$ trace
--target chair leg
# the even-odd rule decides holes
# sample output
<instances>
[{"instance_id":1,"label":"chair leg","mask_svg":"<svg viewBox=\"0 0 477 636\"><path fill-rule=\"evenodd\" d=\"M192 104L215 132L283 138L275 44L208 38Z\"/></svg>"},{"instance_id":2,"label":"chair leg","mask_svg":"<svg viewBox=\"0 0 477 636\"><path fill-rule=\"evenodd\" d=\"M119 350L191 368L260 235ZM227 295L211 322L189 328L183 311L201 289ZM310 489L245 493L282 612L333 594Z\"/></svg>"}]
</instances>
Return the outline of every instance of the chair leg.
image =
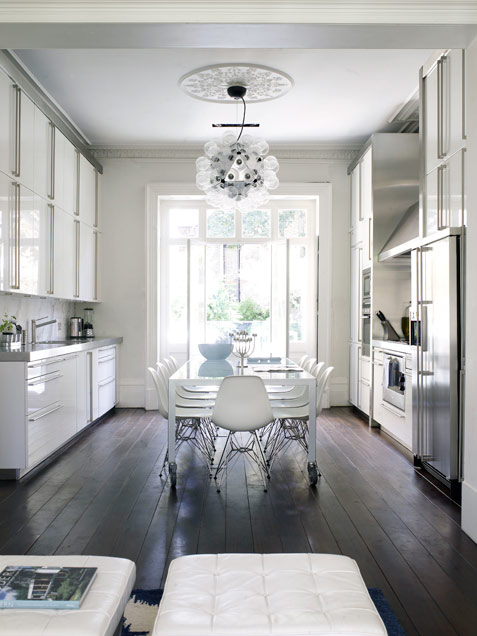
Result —
<instances>
[{"instance_id":1,"label":"chair leg","mask_svg":"<svg viewBox=\"0 0 477 636\"><path fill-rule=\"evenodd\" d=\"M217 492L220 492L222 482L217 482L218 476L220 472L225 471L226 473L228 453L227 451L228 447L231 442L232 435L233 435L232 431L229 431L225 444L218 463L215 470L214 480L216 481L217 487Z\"/></svg>"},{"instance_id":2,"label":"chair leg","mask_svg":"<svg viewBox=\"0 0 477 636\"><path fill-rule=\"evenodd\" d=\"M258 453L261 460L261 465L260 465L264 487L264 491L267 492L268 486L267 480L271 479L267 463L263 449L256 431L253 431L253 436L255 441L258 448Z\"/></svg>"}]
</instances>

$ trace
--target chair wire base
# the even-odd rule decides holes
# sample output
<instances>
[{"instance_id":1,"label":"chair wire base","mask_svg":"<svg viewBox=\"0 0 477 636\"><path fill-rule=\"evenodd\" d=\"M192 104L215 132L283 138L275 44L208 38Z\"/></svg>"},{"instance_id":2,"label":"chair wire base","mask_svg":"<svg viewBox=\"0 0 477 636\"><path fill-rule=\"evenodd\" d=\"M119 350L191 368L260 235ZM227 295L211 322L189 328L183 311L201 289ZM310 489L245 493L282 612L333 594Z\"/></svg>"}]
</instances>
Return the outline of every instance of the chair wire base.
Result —
<instances>
[{"instance_id":1,"label":"chair wire base","mask_svg":"<svg viewBox=\"0 0 477 636\"><path fill-rule=\"evenodd\" d=\"M242 454L249 459L251 465L258 468L265 492L267 491L270 474L269 467L263 449L256 431L250 432L248 440L245 444L239 442L237 433L230 431L227 436L227 438L218 463L216 467L214 476L217 486L217 492L220 492L223 481L223 476L227 471L227 467L231 462L235 458ZM241 436L246 433L240 433Z\"/></svg>"}]
</instances>

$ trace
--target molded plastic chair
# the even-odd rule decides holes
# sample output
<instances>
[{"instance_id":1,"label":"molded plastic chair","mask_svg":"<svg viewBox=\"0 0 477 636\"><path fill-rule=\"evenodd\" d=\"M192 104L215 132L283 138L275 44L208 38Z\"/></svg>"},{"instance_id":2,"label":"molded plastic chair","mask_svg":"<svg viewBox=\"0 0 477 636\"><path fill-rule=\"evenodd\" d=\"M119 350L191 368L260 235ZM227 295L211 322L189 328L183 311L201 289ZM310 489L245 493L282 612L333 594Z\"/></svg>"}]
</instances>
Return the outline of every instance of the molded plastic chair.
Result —
<instances>
[{"instance_id":1,"label":"molded plastic chair","mask_svg":"<svg viewBox=\"0 0 477 636\"><path fill-rule=\"evenodd\" d=\"M201 426L202 420L209 420L212 412L211 409L199 408L185 408L177 405L176 410L176 450L178 451L184 442L187 442L199 450L205 458L209 468L213 458L215 449L208 436L204 438L204 434ZM148 369L153 378L158 397L158 410L162 417L167 420L169 419L168 408L168 398L167 385L162 375L150 366ZM161 476L168 461L168 452L167 450L160 473Z\"/></svg>"},{"instance_id":2,"label":"molded plastic chair","mask_svg":"<svg viewBox=\"0 0 477 636\"><path fill-rule=\"evenodd\" d=\"M268 460L270 467L277 455L284 450L293 441L298 442L303 449L308 453L309 413L308 403L306 405L295 407L288 407L286 406L273 408L273 413L278 425L274 430L274 435L272 439L267 441L266 449L269 457ZM316 398L316 417L318 418L322 410L323 395L326 390L329 378L335 367L328 367L325 371L320 373L320 377L317 381Z\"/></svg>"},{"instance_id":3,"label":"molded plastic chair","mask_svg":"<svg viewBox=\"0 0 477 636\"><path fill-rule=\"evenodd\" d=\"M310 370L317 361L316 358L308 358L303 365L303 367L302 367L305 371L310 372Z\"/></svg>"},{"instance_id":4,"label":"molded plastic chair","mask_svg":"<svg viewBox=\"0 0 477 636\"><path fill-rule=\"evenodd\" d=\"M262 478L265 492L267 490L267 479L271 478L265 456L257 434L258 430L270 424L274 419L273 414L263 380L256 376L230 376L224 378L221 384L211 418L214 425L229 431L224 448L217 466L214 478L217 480L220 473L224 473L231 458L242 454L250 459L254 465L258 466ZM246 444L240 443L239 433L249 433ZM217 481L217 491L220 492L220 483Z\"/></svg>"},{"instance_id":5,"label":"molded plastic chair","mask_svg":"<svg viewBox=\"0 0 477 636\"><path fill-rule=\"evenodd\" d=\"M304 364L307 360L308 360L310 356L307 354L306 354L302 356L299 361L298 364L302 369Z\"/></svg>"}]
</instances>

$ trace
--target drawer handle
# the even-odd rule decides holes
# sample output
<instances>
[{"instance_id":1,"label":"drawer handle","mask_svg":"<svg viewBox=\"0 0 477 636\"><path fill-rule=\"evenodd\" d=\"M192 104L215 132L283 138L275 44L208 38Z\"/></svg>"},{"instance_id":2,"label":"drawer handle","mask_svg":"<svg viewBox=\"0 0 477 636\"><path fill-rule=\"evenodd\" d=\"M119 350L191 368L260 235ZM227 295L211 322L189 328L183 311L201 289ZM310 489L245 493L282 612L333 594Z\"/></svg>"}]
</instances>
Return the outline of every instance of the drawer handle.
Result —
<instances>
[{"instance_id":1,"label":"drawer handle","mask_svg":"<svg viewBox=\"0 0 477 636\"><path fill-rule=\"evenodd\" d=\"M58 363L72 359L77 358L79 354L75 353L73 354L69 354L65 356L60 358L56 357L51 360L46 359L39 362L28 364L28 368L31 369Z\"/></svg>"},{"instance_id":2,"label":"drawer handle","mask_svg":"<svg viewBox=\"0 0 477 636\"><path fill-rule=\"evenodd\" d=\"M402 419L405 419L405 414L398 413L398 412L393 409L389 407L383 402L381 404L382 409L383 408L394 415Z\"/></svg>"},{"instance_id":3,"label":"drawer handle","mask_svg":"<svg viewBox=\"0 0 477 636\"><path fill-rule=\"evenodd\" d=\"M114 354L103 358L99 358L98 360L98 364L99 364L110 361L115 359L115 355Z\"/></svg>"},{"instance_id":4,"label":"drawer handle","mask_svg":"<svg viewBox=\"0 0 477 636\"><path fill-rule=\"evenodd\" d=\"M33 386L55 380L63 376L63 374L59 372L55 372L46 376L41 376L32 380L28 382L28 386Z\"/></svg>"},{"instance_id":5,"label":"drawer handle","mask_svg":"<svg viewBox=\"0 0 477 636\"><path fill-rule=\"evenodd\" d=\"M29 417L27 421L34 422L58 410L62 408L62 406L60 403L56 403L52 408L45 412L42 412L41 414Z\"/></svg>"},{"instance_id":6,"label":"drawer handle","mask_svg":"<svg viewBox=\"0 0 477 636\"><path fill-rule=\"evenodd\" d=\"M98 387L102 387L115 381L115 377L113 376L111 377L106 379L98 383Z\"/></svg>"},{"instance_id":7,"label":"drawer handle","mask_svg":"<svg viewBox=\"0 0 477 636\"><path fill-rule=\"evenodd\" d=\"M98 354L99 352L110 351L115 351L116 347L114 346L108 346L110 347L100 348L98 350Z\"/></svg>"}]
</instances>

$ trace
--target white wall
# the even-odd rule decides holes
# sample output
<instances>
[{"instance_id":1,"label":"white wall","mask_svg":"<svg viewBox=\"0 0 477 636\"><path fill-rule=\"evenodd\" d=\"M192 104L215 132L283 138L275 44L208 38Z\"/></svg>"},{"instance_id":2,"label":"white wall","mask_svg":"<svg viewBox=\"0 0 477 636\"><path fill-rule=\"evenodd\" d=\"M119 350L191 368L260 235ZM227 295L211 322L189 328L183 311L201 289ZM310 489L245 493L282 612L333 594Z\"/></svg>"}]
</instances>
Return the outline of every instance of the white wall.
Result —
<instances>
[{"instance_id":1,"label":"white wall","mask_svg":"<svg viewBox=\"0 0 477 636\"><path fill-rule=\"evenodd\" d=\"M462 529L477 542L477 393L475 389L477 385L477 333L475 329L475 318L477 314L477 287L475 283L475 275L477 268L477 181L473 175L477 164L477 81L477 40L474 40L466 52L466 93L467 138L466 181L468 219L467 238L467 257L466 270L467 274L466 297L466 357L465 410L464 461L464 480L462 494Z\"/></svg>"},{"instance_id":2,"label":"white wall","mask_svg":"<svg viewBox=\"0 0 477 636\"><path fill-rule=\"evenodd\" d=\"M120 383L119 406L144 406L146 299L145 272L146 268L145 247L145 201L146 183L194 182L195 174L194 159L104 158L99 151L98 157L104 168L102 183L102 207L103 229L102 256L102 302L95 309L95 335L116 335L124 338L120 354ZM352 158L347 154L337 152L338 158L304 159L287 159L279 156L281 182L330 182L332 186L333 223L332 230L332 290L330 362L335 368L330 389L330 404L335 405L347 404L348 396L349 270L348 226L349 222L349 187L346 169Z\"/></svg>"}]
</instances>

